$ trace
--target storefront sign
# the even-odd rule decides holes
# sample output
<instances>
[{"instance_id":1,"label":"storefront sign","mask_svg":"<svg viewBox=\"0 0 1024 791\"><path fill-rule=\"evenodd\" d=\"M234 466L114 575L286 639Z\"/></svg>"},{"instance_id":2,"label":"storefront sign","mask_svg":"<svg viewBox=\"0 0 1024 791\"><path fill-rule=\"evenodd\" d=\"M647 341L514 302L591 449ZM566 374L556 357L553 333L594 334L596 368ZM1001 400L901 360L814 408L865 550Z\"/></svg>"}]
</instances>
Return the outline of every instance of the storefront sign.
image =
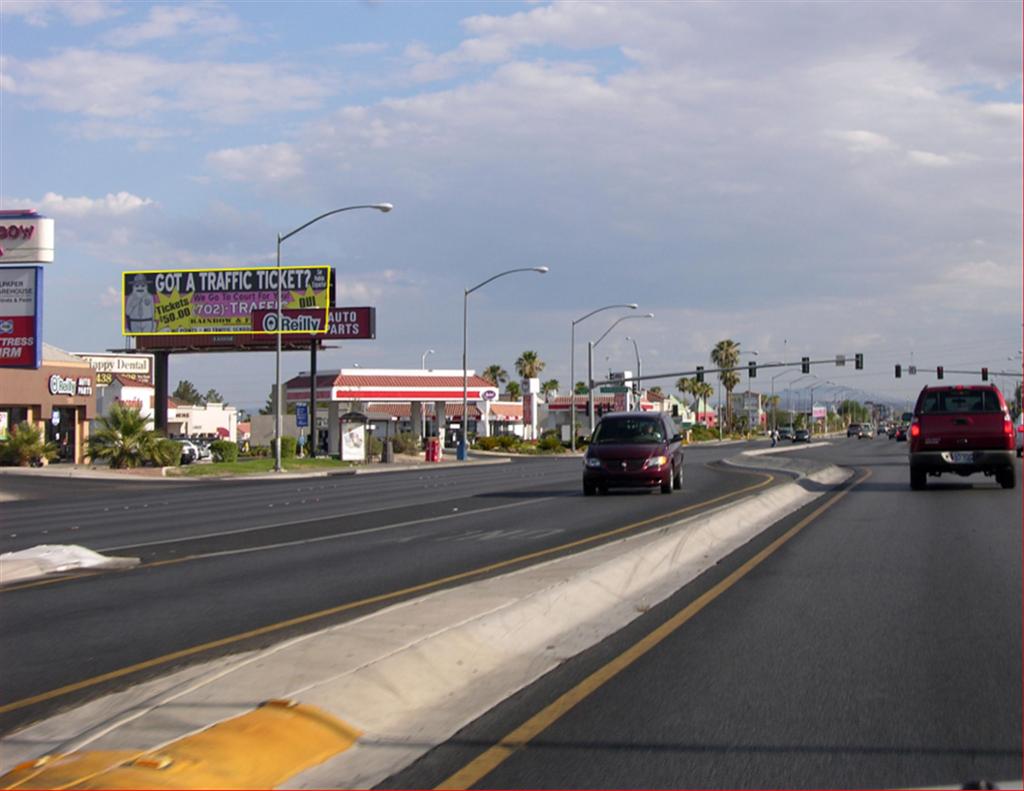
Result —
<instances>
[{"instance_id":1,"label":"storefront sign","mask_svg":"<svg viewBox=\"0 0 1024 791\"><path fill-rule=\"evenodd\" d=\"M234 333L276 334L282 330L268 330L256 327L253 320L255 311L277 310L277 293L279 278L282 291L282 309L299 309L319 313L321 323L326 326L326 311L330 302L330 268L326 266L304 267L262 267L195 270L140 271L122 273L122 309L123 335L135 336L179 334L212 334ZM325 329L306 329L310 333L320 333Z\"/></svg>"},{"instance_id":2,"label":"storefront sign","mask_svg":"<svg viewBox=\"0 0 1024 791\"><path fill-rule=\"evenodd\" d=\"M90 377L66 377L59 374L53 374L49 377L48 384L49 394L56 396L92 396L92 381Z\"/></svg>"},{"instance_id":3,"label":"storefront sign","mask_svg":"<svg viewBox=\"0 0 1024 791\"><path fill-rule=\"evenodd\" d=\"M0 367L40 368L41 363L42 342L41 337L42 311L42 269L38 267L16 267L12 268L0 268Z\"/></svg>"},{"instance_id":4,"label":"storefront sign","mask_svg":"<svg viewBox=\"0 0 1024 791\"><path fill-rule=\"evenodd\" d=\"M371 340L375 338L376 309L372 307L334 307L328 309L326 319L323 311L308 309L299 310L295 309L282 310L280 332L287 335L298 334L314 334L323 339ZM278 318L276 310L260 310L253 313L253 326L263 333L278 333Z\"/></svg>"},{"instance_id":5,"label":"storefront sign","mask_svg":"<svg viewBox=\"0 0 1024 791\"><path fill-rule=\"evenodd\" d=\"M38 214L30 209L17 211L0 211L0 264L52 263L54 259L54 220Z\"/></svg>"},{"instance_id":6,"label":"storefront sign","mask_svg":"<svg viewBox=\"0 0 1024 791\"><path fill-rule=\"evenodd\" d=\"M103 387L112 382L114 375L119 375L141 385L152 386L153 356L140 354L123 355L80 353L74 353L86 361L97 371L96 383L97 387Z\"/></svg>"}]
</instances>

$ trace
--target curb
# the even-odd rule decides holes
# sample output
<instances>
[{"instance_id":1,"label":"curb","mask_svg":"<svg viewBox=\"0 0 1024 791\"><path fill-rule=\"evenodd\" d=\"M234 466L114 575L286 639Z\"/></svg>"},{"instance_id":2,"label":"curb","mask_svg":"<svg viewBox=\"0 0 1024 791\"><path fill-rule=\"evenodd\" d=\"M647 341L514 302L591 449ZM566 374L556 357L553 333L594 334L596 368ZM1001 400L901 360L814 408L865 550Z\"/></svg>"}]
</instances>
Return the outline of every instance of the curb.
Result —
<instances>
[{"instance_id":1,"label":"curb","mask_svg":"<svg viewBox=\"0 0 1024 791\"><path fill-rule=\"evenodd\" d=\"M792 459L772 459L767 463L803 461L820 469L803 469L799 478L710 511L517 571L438 591L260 651L217 659L98 699L0 739L4 765L81 750L148 750L237 717L266 697L304 699L364 733L351 748L310 769L296 764L279 788L370 787L404 767L484 713L553 668L625 626L780 519L813 501L852 474L835 466ZM267 747L259 737L245 748L258 755Z\"/></svg>"}]
</instances>

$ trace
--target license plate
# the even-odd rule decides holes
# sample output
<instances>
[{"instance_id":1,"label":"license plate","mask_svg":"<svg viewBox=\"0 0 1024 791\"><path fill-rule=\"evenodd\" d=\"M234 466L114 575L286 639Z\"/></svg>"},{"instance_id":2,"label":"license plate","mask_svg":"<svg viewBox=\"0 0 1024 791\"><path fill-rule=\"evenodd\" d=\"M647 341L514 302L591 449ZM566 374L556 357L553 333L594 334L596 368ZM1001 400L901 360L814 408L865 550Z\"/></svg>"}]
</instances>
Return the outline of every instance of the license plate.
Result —
<instances>
[{"instance_id":1,"label":"license plate","mask_svg":"<svg viewBox=\"0 0 1024 791\"><path fill-rule=\"evenodd\" d=\"M953 452L951 455L951 462L954 464L972 464L974 461L974 452Z\"/></svg>"}]
</instances>

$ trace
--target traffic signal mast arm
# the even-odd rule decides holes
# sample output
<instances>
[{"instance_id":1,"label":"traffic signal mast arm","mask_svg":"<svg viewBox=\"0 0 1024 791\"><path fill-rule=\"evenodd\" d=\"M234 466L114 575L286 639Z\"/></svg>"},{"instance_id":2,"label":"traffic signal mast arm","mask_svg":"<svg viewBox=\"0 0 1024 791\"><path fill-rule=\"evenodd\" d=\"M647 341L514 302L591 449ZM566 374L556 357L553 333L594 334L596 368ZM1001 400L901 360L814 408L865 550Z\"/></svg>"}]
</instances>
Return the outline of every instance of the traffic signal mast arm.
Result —
<instances>
[{"instance_id":1,"label":"traffic signal mast arm","mask_svg":"<svg viewBox=\"0 0 1024 791\"><path fill-rule=\"evenodd\" d=\"M699 374L707 375L709 374L738 371L749 371L748 364L724 368L703 368L670 373L645 374L631 377L630 381L636 381L697 376ZM803 360L793 362L775 362L756 365L757 370L776 368L800 368L805 364ZM837 362L837 357L831 357L826 359L814 360L808 360L806 364L814 365L829 364L842 364ZM593 380L592 387L597 387L610 384L622 384L617 379Z\"/></svg>"}]
</instances>

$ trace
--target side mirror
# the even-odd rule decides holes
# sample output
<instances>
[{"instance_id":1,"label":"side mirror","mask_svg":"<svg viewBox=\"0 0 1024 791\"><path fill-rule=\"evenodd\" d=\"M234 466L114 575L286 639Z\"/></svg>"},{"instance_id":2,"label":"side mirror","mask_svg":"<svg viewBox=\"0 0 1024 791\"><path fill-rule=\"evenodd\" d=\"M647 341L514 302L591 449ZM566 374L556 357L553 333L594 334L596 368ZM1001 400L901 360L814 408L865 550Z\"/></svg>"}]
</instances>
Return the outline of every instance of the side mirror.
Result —
<instances>
[{"instance_id":1,"label":"side mirror","mask_svg":"<svg viewBox=\"0 0 1024 791\"><path fill-rule=\"evenodd\" d=\"M672 437L671 442L681 442L682 438L680 434L674 434Z\"/></svg>"}]
</instances>

